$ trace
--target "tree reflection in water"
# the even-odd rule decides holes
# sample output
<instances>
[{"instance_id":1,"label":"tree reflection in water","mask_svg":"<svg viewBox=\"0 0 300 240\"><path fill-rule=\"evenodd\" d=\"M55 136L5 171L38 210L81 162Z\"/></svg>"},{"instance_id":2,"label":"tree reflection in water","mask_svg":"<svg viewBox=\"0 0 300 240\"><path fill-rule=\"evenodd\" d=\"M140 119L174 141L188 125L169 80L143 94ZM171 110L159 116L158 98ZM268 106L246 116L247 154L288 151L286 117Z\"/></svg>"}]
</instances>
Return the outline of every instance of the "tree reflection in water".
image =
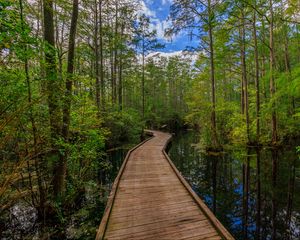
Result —
<instances>
[{"instance_id":1,"label":"tree reflection in water","mask_svg":"<svg viewBox=\"0 0 300 240\"><path fill-rule=\"evenodd\" d=\"M175 137L169 150L169 154L174 163L194 189L221 221L237 239L300 239L300 197L299 160L293 147L280 150L264 149L246 149L246 148L231 150L222 156L208 156L195 148L193 144L198 143L199 139L194 133L190 132Z\"/></svg>"}]
</instances>

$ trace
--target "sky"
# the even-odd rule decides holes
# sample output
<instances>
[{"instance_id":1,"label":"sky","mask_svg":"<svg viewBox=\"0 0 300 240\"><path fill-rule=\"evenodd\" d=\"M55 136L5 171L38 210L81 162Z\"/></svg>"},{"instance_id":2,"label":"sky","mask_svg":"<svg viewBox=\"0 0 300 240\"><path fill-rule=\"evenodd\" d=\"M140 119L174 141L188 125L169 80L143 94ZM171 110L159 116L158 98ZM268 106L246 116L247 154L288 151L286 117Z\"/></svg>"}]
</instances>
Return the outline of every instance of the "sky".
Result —
<instances>
[{"instance_id":1,"label":"sky","mask_svg":"<svg viewBox=\"0 0 300 240\"><path fill-rule=\"evenodd\" d=\"M191 46L195 47L197 46L196 41L190 41L189 37L184 34L183 32L178 34L178 35L173 37L171 41L164 36L164 30L170 26L170 24L167 20L172 2L172 0L141 0L141 12L148 16L151 20L152 28L156 29L158 38L161 43L165 44L165 48L160 50L160 52L175 52L185 50L187 46Z\"/></svg>"}]
</instances>

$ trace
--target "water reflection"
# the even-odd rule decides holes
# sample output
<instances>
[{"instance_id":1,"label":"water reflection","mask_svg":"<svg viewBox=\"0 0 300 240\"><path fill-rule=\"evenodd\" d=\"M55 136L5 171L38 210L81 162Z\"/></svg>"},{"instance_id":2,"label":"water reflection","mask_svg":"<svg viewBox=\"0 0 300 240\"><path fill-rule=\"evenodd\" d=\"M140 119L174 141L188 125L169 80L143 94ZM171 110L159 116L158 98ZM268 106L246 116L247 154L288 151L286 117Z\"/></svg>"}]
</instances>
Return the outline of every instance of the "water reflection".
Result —
<instances>
[{"instance_id":1,"label":"water reflection","mask_svg":"<svg viewBox=\"0 0 300 240\"><path fill-rule=\"evenodd\" d=\"M96 170L96 174L92 174L84 187L84 191L77 197L73 207L73 211L66 212L65 219L66 225L61 224L60 228L58 228L49 221L59 222L54 219L49 219L48 225L44 226L38 219L37 209L36 209L22 199L17 202L6 212L0 216L0 239L12 240L23 239L48 239L47 236L51 235L51 239L95 239L94 232L97 228L101 219L106 203L107 196L109 195L111 187L117 175L130 146L122 148L116 149L112 151L108 151L106 155L100 160Z\"/></svg>"},{"instance_id":2,"label":"water reflection","mask_svg":"<svg viewBox=\"0 0 300 240\"><path fill-rule=\"evenodd\" d=\"M107 153L106 159L102 162L102 165L104 164L105 166L99 166L98 171L98 180L101 185L108 185L109 190L112 184L113 184L114 180L116 177L122 164L125 157L129 149L127 148L117 148L119 149L109 150Z\"/></svg>"},{"instance_id":3,"label":"water reflection","mask_svg":"<svg viewBox=\"0 0 300 240\"><path fill-rule=\"evenodd\" d=\"M194 133L190 132L175 138L169 151L169 155L175 164L195 190L219 219L230 231L234 235L236 239L300 239L300 176L299 160L293 148L278 151L267 149L235 149L222 156L208 156L195 149L192 144L198 142L198 137Z\"/></svg>"}]
</instances>

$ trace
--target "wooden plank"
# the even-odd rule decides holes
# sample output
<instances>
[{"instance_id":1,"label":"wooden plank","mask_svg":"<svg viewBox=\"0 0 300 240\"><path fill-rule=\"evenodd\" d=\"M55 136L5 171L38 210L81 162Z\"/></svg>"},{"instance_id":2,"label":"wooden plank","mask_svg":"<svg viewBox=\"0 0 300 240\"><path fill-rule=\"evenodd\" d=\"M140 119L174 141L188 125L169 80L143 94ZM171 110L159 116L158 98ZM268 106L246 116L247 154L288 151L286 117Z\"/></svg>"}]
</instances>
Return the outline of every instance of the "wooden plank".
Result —
<instances>
[{"instance_id":1,"label":"wooden plank","mask_svg":"<svg viewBox=\"0 0 300 240\"><path fill-rule=\"evenodd\" d=\"M152 215L153 215L153 209L150 210L146 209L148 210L140 211L134 211L136 212L131 211L129 212L128 210L121 213L119 210L114 216L114 223L119 223L124 221L128 217L133 218L139 222L146 218L146 219ZM169 216L173 215L177 214L176 215L180 214L182 215L187 214L191 215L194 213L193 212L197 211L197 206L196 206L190 205L192 206L187 206L184 208L179 208L176 206L173 208L166 207L166 208L159 209L160 212L164 214L162 215L169 215ZM157 216L159 217L155 219L160 219L161 216Z\"/></svg>"},{"instance_id":2,"label":"wooden plank","mask_svg":"<svg viewBox=\"0 0 300 240\"><path fill-rule=\"evenodd\" d=\"M125 205L114 205L119 209L121 209L117 211L120 212L122 211L123 208L126 211L130 211L128 210L134 211L147 208L147 209L151 210L156 210L164 207L169 206L171 207L175 205L180 208L182 205L187 204L195 204L195 202L189 199L185 199L184 201L175 201L172 203L167 203L169 204L163 203L157 204L153 204L153 202L149 202L149 204L147 205Z\"/></svg>"},{"instance_id":3,"label":"wooden plank","mask_svg":"<svg viewBox=\"0 0 300 240\"><path fill-rule=\"evenodd\" d=\"M130 218L129 216L130 221L115 222L116 220L115 218L111 219L110 226L113 229L118 231L121 230L128 230L129 228L136 229L142 229L151 227L152 228L157 227L161 228L168 227L169 224L173 222L183 222L197 220L199 221L204 220L208 220L203 216L205 215L199 215L198 213L194 213L190 214L191 213L175 214L171 214L162 216L162 215L158 216L153 212L151 216L149 218L145 218L139 221L134 221L134 217Z\"/></svg>"},{"instance_id":4,"label":"wooden plank","mask_svg":"<svg viewBox=\"0 0 300 240\"><path fill-rule=\"evenodd\" d=\"M159 222L159 221L151 223L152 224L146 224L135 226L131 226L127 228L118 229L114 229L106 234L106 237L110 237L115 236L119 236L134 235L134 236L138 234L142 235L149 236L155 232L159 232L164 231L173 227L177 227L178 228L183 224L193 223L198 222L199 224L202 220L204 223L203 225L207 226L209 223L207 219L203 219L203 217L199 216L195 217L195 215L192 219L192 216L188 221L176 222L169 220L170 221L165 221ZM213 228L212 231L214 231L215 232Z\"/></svg>"},{"instance_id":5,"label":"wooden plank","mask_svg":"<svg viewBox=\"0 0 300 240\"><path fill-rule=\"evenodd\" d=\"M136 203L143 202L144 205L151 204L161 204L162 198L163 197L158 194L154 195L148 194L150 195L144 194L142 194L135 197L136 196L131 196L127 194L122 194L124 197L120 198L119 203L123 203L129 205L129 203L132 207L132 204ZM187 193L184 193L176 195L176 199L174 199L174 195L170 194L164 194L163 199L164 201L168 201L168 204L175 202L182 201L186 199L187 199L188 195ZM123 198L126 197L126 196L130 196L126 198ZM117 202L116 205L118 204Z\"/></svg>"},{"instance_id":6,"label":"wooden plank","mask_svg":"<svg viewBox=\"0 0 300 240\"><path fill-rule=\"evenodd\" d=\"M207 229L204 231L202 231L202 236L206 236L210 234L212 236L216 236L217 233L214 230L210 225L209 221L205 220L200 221L196 219L195 220L183 223L175 223L167 228L164 228L163 225L155 228L147 229L140 229L133 231L129 231L131 232L126 231L116 234L112 233L112 234L107 236L109 240L114 238L125 239L178 239L190 237L196 235L192 232L198 232L200 234L198 230L201 229Z\"/></svg>"},{"instance_id":7,"label":"wooden plank","mask_svg":"<svg viewBox=\"0 0 300 240\"><path fill-rule=\"evenodd\" d=\"M140 146L141 146L155 136L152 135L152 137L142 142L130 150L128 152L125 158L117 176L112 187L112 189L108 198L107 203L99 228L97 232L96 239L103 239L106 230L107 224L111 211L112 207L115 197L116 193L119 183L119 181L124 171L126 165L128 161L130 155L134 150Z\"/></svg>"},{"instance_id":8,"label":"wooden plank","mask_svg":"<svg viewBox=\"0 0 300 240\"><path fill-rule=\"evenodd\" d=\"M234 239L233 237L227 230L219 221L215 216L205 204L193 190L189 184L187 182L182 176L173 163L165 151L164 149L163 151L165 156L175 173L178 177L182 183L188 191L198 204L201 209L211 222L224 239ZM164 148L165 149L168 143L167 142Z\"/></svg>"},{"instance_id":9,"label":"wooden plank","mask_svg":"<svg viewBox=\"0 0 300 240\"><path fill-rule=\"evenodd\" d=\"M176 239L233 239L233 238L193 191L177 170L167 155L164 150L171 138L170 134L157 131L152 131L153 137L132 149L127 155L113 186L107 206L97 234L96 239Z\"/></svg>"}]
</instances>

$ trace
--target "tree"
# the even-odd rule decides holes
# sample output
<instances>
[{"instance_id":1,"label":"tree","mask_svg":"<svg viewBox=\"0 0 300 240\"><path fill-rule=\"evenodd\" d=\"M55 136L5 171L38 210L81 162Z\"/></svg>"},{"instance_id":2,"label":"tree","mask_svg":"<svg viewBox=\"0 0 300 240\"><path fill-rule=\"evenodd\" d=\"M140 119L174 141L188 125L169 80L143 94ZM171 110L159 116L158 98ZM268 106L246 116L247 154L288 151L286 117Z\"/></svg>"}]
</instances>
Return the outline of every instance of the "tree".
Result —
<instances>
[{"instance_id":1,"label":"tree","mask_svg":"<svg viewBox=\"0 0 300 240\"><path fill-rule=\"evenodd\" d=\"M276 145L277 139L277 120L275 106L275 98L274 100L275 91L274 72L275 62L274 35L274 24L273 1L269 0L270 17L269 18L269 55L270 75L270 95L272 103L271 105L272 110L271 114L272 132L272 143Z\"/></svg>"},{"instance_id":2,"label":"tree","mask_svg":"<svg viewBox=\"0 0 300 240\"><path fill-rule=\"evenodd\" d=\"M64 182L64 178L62 156L59 151L59 147L58 143L61 136L61 124L62 120L61 111L61 94L60 88L61 84L57 76L56 54L55 45L54 32L53 9L53 0L44 0L43 3L44 25L44 37L45 45L44 49L45 53L45 76L47 80L47 86L48 104L50 124L52 152L55 159L53 173L53 188L55 196L59 196L63 191Z\"/></svg>"},{"instance_id":3,"label":"tree","mask_svg":"<svg viewBox=\"0 0 300 240\"><path fill-rule=\"evenodd\" d=\"M253 11L253 32L254 50L255 70L255 86L256 106L256 141L259 142L260 136L260 85L259 81L260 82L259 78L260 78L259 58L258 51L257 32L256 25L256 13L254 9Z\"/></svg>"},{"instance_id":4,"label":"tree","mask_svg":"<svg viewBox=\"0 0 300 240\"><path fill-rule=\"evenodd\" d=\"M214 28L217 22L217 9L220 5L218 1L212 3L211 0L204 1L200 1L195 0L191 1L185 0L175 0L171 7L170 18L172 22L172 27L167 30L166 34L170 36L184 30L188 31L191 36L195 36L201 39L200 48L204 50L208 53L209 59L210 69L211 91L211 134L212 144L215 148L219 146L219 142L217 134L216 113L216 96L215 69L214 36Z\"/></svg>"},{"instance_id":5,"label":"tree","mask_svg":"<svg viewBox=\"0 0 300 240\"><path fill-rule=\"evenodd\" d=\"M62 132L62 136L67 144L69 141L69 133L71 118L70 112L71 112L72 91L73 83L74 66L75 44L76 30L77 26L78 14L78 10L79 6L78 0L73 0L73 6L69 36L68 56L67 65L67 74L65 86L65 96L63 108L63 119ZM65 149L64 154L62 161L62 165L60 170L61 172L60 176L62 179L60 180L64 186L61 187L63 191L65 187L65 179L67 168L68 149Z\"/></svg>"},{"instance_id":6,"label":"tree","mask_svg":"<svg viewBox=\"0 0 300 240\"><path fill-rule=\"evenodd\" d=\"M134 41L136 45L139 50L138 51L142 56L142 76L141 81L142 103L142 113L143 119L145 116L145 56L151 51L155 49L158 49L163 47L163 45L158 43L158 41L156 38L156 30L150 30L150 19L144 14L142 14L137 21L135 26L135 30L134 35L135 33Z\"/></svg>"}]
</instances>

